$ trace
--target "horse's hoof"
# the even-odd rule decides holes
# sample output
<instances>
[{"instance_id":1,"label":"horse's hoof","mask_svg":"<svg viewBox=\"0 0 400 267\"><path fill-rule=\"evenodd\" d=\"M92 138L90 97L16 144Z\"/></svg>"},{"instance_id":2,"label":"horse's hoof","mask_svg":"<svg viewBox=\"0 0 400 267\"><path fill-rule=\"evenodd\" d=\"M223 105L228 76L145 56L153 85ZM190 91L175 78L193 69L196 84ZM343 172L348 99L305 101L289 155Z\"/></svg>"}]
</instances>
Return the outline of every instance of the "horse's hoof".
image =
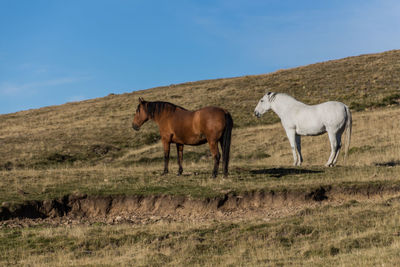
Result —
<instances>
[{"instance_id":1,"label":"horse's hoof","mask_svg":"<svg viewBox=\"0 0 400 267\"><path fill-rule=\"evenodd\" d=\"M164 176L168 174L168 171L163 171L165 172L161 173L161 176Z\"/></svg>"},{"instance_id":2,"label":"horse's hoof","mask_svg":"<svg viewBox=\"0 0 400 267\"><path fill-rule=\"evenodd\" d=\"M183 169L179 169L177 173L177 176L181 176L183 172Z\"/></svg>"}]
</instances>

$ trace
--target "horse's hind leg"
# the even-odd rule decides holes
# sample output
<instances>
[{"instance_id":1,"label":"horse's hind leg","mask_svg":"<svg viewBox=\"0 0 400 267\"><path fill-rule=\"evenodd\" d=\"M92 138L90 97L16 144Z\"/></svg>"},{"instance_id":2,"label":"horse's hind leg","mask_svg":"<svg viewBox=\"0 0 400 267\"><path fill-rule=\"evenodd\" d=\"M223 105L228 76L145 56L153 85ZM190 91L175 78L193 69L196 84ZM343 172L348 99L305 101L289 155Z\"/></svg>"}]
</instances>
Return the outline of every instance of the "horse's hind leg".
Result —
<instances>
[{"instance_id":1,"label":"horse's hind leg","mask_svg":"<svg viewBox=\"0 0 400 267\"><path fill-rule=\"evenodd\" d=\"M177 148L177 158L179 169L177 175L180 176L182 174L183 170L182 166L183 156L183 151L184 145L182 144L176 144Z\"/></svg>"},{"instance_id":2,"label":"horse's hind leg","mask_svg":"<svg viewBox=\"0 0 400 267\"><path fill-rule=\"evenodd\" d=\"M219 141L221 148L222 152L223 168L224 176L227 177L228 173L228 166L229 158L226 157L229 157L229 155L227 156L225 152L225 149L228 149L224 147L224 139L221 137Z\"/></svg>"},{"instance_id":3,"label":"horse's hind leg","mask_svg":"<svg viewBox=\"0 0 400 267\"><path fill-rule=\"evenodd\" d=\"M226 161L225 161L223 156L222 156L223 162L222 161L224 173L225 177L226 176L228 172ZM224 149L223 142L223 138L221 137L219 141L221 147L222 155L225 155L224 154Z\"/></svg>"},{"instance_id":4,"label":"horse's hind leg","mask_svg":"<svg viewBox=\"0 0 400 267\"><path fill-rule=\"evenodd\" d=\"M331 145L331 153L327 163L324 165L328 167L333 167L335 163L339 153L340 145L340 137L338 143L337 133L336 133L332 131L328 131L328 134Z\"/></svg>"},{"instance_id":5,"label":"horse's hind leg","mask_svg":"<svg viewBox=\"0 0 400 267\"><path fill-rule=\"evenodd\" d=\"M338 157L340 153L341 145L341 139L343 132L344 131L340 131L336 133L337 149L337 151L335 157L333 161L333 165L335 165L337 161Z\"/></svg>"},{"instance_id":6,"label":"horse's hind leg","mask_svg":"<svg viewBox=\"0 0 400 267\"><path fill-rule=\"evenodd\" d=\"M209 140L208 143L209 141L210 150L214 160L214 166L212 176L214 178L216 178L218 174L219 163L220 159L220 155L218 147L218 143L216 140L214 141Z\"/></svg>"}]
</instances>

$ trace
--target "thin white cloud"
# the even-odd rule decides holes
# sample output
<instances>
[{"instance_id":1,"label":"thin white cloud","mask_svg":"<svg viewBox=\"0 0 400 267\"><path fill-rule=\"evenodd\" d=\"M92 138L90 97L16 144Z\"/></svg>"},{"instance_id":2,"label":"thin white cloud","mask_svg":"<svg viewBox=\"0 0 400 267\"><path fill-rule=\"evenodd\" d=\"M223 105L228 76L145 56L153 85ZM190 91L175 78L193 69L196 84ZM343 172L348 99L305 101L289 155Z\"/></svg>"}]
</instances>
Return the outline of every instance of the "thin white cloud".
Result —
<instances>
[{"instance_id":1,"label":"thin white cloud","mask_svg":"<svg viewBox=\"0 0 400 267\"><path fill-rule=\"evenodd\" d=\"M31 94L42 87L56 86L61 85L73 83L80 81L87 78L79 77L64 77L66 78L61 78L42 81L35 81L21 84L6 82L1 83L0 86L0 93L5 96L14 96L27 93Z\"/></svg>"},{"instance_id":2,"label":"thin white cloud","mask_svg":"<svg viewBox=\"0 0 400 267\"><path fill-rule=\"evenodd\" d=\"M400 12L400 2L393 0L382 1L370 0L360 4L350 2L337 5L336 10L324 9L322 5L314 9L288 9L279 13L248 12L246 8L238 8L239 1L234 1L233 5L227 1L219 1L218 3L231 6L229 17L226 18L227 10L215 8L211 10L204 9L192 17L192 21L213 38L222 38L229 47L236 51L240 51L241 56L258 64L266 62L286 66L296 66L331 59L366 53L379 52L392 49L399 49L400 37L400 21L397 16ZM234 25L229 21L233 18L235 21Z\"/></svg>"},{"instance_id":3,"label":"thin white cloud","mask_svg":"<svg viewBox=\"0 0 400 267\"><path fill-rule=\"evenodd\" d=\"M75 96L69 97L67 100L67 102L77 102L82 101L87 99L85 96L81 95L77 95Z\"/></svg>"},{"instance_id":4,"label":"thin white cloud","mask_svg":"<svg viewBox=\"0 0 400 267\"><path fill-rule=\"evenodd\" d=\"M25 62L17 66L18 71L22 71L35 74L36 75L47 73L49 71L49 67L41 65L37 65L29 62Z\"/></svg>"}]
</instances>

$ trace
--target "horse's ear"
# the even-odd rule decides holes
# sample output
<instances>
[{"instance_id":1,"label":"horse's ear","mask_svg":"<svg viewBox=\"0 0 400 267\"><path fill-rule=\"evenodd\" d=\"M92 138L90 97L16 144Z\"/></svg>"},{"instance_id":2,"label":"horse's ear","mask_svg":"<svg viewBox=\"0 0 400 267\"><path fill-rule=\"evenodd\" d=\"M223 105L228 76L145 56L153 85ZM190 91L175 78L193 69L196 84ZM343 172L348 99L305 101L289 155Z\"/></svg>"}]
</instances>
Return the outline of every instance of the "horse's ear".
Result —
<instances>
[{"instance_id":1,"label":"horse's ear","mask_svg":"<svg viewBox=\"0 0 400 267\"><path fill-rule=\"evenodd\" d=\"M144 101L145 102L143 98L141 97L139 97L139 102L141 105Z\"/></svg>"},{"instance_id":2,"label":"horse's ear","mask_svg":"<svg viewBox=\"0 0 400 267\"><path fill-rule=\"evenodd\" d=\"M276 92L268 92L267 95L270 102L274 101L277 94Z\"/></svg>"}]
</instances>

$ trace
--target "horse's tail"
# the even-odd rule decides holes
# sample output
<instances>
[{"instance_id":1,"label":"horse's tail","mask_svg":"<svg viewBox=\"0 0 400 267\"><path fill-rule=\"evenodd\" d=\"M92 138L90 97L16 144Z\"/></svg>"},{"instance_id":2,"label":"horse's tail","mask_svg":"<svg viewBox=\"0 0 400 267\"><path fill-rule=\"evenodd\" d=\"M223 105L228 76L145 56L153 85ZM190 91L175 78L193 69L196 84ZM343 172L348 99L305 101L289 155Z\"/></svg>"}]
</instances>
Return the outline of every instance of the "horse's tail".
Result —
<instances>
[{"instance_id":1,"label":"horse's tail","mask_svg":"<svg viewBox=\"0 0 400 267\"><path fill-rule=\"evenodd\" d=\"M223 132L221 145L222 151L223 165L224 171L224 175L227 176L228 174L229 156L230 154L231 136L233 125L233 121L232 117L229 112L225 112L225 125L224 132Z\"/></svg>"},{"instance_id":2,"label":"horse's tail","mask_svg":"<svg viewBox=\"0 0 400 267\"><path fill-rule=\"evenodd\" d=\"M350 144L352 128L352 116L350 110L348 106L345 107L347 116L346 125L346 130L345 128L346 133L345 146L344 161L346 161L348 154Z\"/></svg>"}]
</instances>

